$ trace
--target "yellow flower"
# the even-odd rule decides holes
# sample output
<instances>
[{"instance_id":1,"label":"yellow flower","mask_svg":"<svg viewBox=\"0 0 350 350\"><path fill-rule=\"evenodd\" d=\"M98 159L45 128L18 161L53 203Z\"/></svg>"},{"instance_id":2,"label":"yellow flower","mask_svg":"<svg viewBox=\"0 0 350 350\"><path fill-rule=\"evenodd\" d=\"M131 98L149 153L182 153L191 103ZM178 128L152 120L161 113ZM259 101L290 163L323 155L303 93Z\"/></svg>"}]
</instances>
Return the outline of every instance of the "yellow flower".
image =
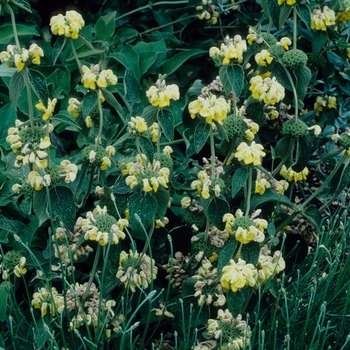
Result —
<instances>
[{"instance_id":1,"label":"yellow flower","mask_svg":"<svg viewBox=\"0 0 350 350\"><path fill-rule=\"evenodd\" d=\"M289 50L289 46L293 43L292 42L288 37L284 37L282 38L281 38L279 42L278 41L277 45L281 45L283 46L285 50Z\"/></svg>"},{"instance_id":2,"label":"yellow flower","mask_svg":"<svg viewBox=\"0 0 350 350\"><path fill-rule=\"evenodd\" d=\"M283 165L280 171L280 175L286 178L289 182L293 181L295 182L305 180L307 179L307 176L309 172L308 168L306 166L301 172L297 172L295 171L290 167L287 169L285 165Z\"/></svg>"},{"instance_id":3,"label":"yellow flower","mask_svg":"<svg viewBox=\"0 0 350 350\"><path fill-rule=\"evenodd\" d=\"M67 109L69 114L73 115L76 118L78 118L80 114L81 110L81 102L75 98L70 98L68 101L69 106L68 107Z\"/></svg>"},{"instance_id":4,"label":"yellow flower","mask_svg":"<svg viewBox=\"0 0 350 350\"><path fill-rule=\"evenodd\" d=\"M88 89L95 90L96 88L96 83L97 77L95 73L90 70L87 66L83 65L81 70L82 70L83 75L81 80L84 85L85 88Z\"/></svg>"},{"instance_id":5,"label":"yellow flower","mask_svg":"<svg viewBox=\"0 0 350 350\"><path fill-rule=\"evenodd\" d=\"M70 160L62 160L60 164L61 173L64 177L65 175L65 182L67 183L74 182L75 179L78 171L78 167L74 164L69 161Z\"/></svg>"},{"instance_id":6,"label":"yellow flower","mask_svg":"<svg viewBox=\"0 0 350 350\"><path fill-rule=\"evenodd\" d=\"M239 258L237 263L231 259L228 265L224 267L222 271L221 284L223 288L226 292L231 289L233 292L237 292L238 290L243 288L247 285L252 287L256 285L257 274L257 270L255 268L252 264L248 264L243 260Z\"/></svg>"},{"instance_id":7,"label":"yellow flower","mask_svg":"<svg viewBox=\"0 0 350 350\"><path fill-rule=\"evenodd\" d=\"M261 179L257 179L255 185L255 193L262 195L265 193L266 189L270 188L271 186L271 184L264 178L259 178Z\"/></svg>"},{"instance_id":8,"label":"yellow flower","mask_svg":"<svg viewBox=\"0 0 350 350\"><path fill-rule=\"evenodd\" d=\"M253 140L250 146L247 143L243 142L240 143L234 156L236 158L240 161L243 161L247 165L251 164L256 165L261 165L261 158L265 156L266 154L267 153L263 152L264 147L260 144L255 143Z\"/></svg>"},{"instance_id":9,"label":"yellow flower","mask_svg":"<svg viewBox=\"0 0 350 350\"><path fill-rule=\"evenodd\" d=\"M296 0L278 0L278 5L280 5L284 4L285 1L287 5L292 6L295 4L296 4Z\"/></svg>"},{"instance_id":10,"label":"yellow flower","mask_svg":"<svg viewBox=\"0 0 350 350\"><path fill-rule=\"evenodd\" d=\"M107 170L111 165L112 164L110 159L106 156L102 158L102 163L100 167L101 170Z\"/></svg>"},{"instance_id":11,"label":"yellow flower","mask_svg":"<svg viewBox=\"0 0 350 350\"><path fill-rule=\"evenodd\" d=\"M336 20L335 16L335 12L331 9L330 9L326 6L324 6L322 11L319 9L314 9L312 14L311 15L311 29L326 31L327 27L333 25L335 25L335 20Z\"/></svg>"},{"instance_id":12,"label":"yellow flower","mask_svg":"<svg viewBox=\"0 0 350 350\"><path fill-rule=\"evenodd\" d=\"M139 116L135 117L131 117L131 121L129 122L128 123L128 127L129 125L128 131L133 134L137 132L138 133L143 133L147 131L148 130L146 121L145 120L145 119Z\"/></svg>"},{"instance_id":13,"label":"yellow flower","mask_svg":"<svg viewBox=\"0 0 350 350\"><path fill-rule=\"evenodd\" d=\"M221 123L226 119L227 115L230 110L230 105L225 99L221 97L218 98L214 95L210 95L212 96L206 98L199 96L197 100L193 101L189 104L189 110L192 120L198 115L204 118L207 123L211 124L215 121Z\"/></svg>"},{"instance_id":14,"label":"yellow flower","mask_svg":"<svg viewBox=\"0 0 350 350\"><path fill-rule=\"evenodd\" d=\"M246 38L248 42L249 45L251 45L256 41L257 37L257 33L250 27L249 29L249 33Z\"/></svg>"},{"instance_id":15,"label":"yellow flower","mask_svg":"<svg viewBox=\"0 0 350 350\"><path fill-rule=\"evenodd\" d=\"M255 60L258 65L262 66L266 66L272 62L273 61L273 57L271 56L270 55L268 51L264 49L265 50L263 50L255 55Z\"/></svg>"},{"instance_id":16,"label":"yellow flower","mask_svg":"<svg viewBox=\"0 0 350 350\"><path fill-rule=\"evenodd\" d=\"M29 55L30 55L32 60L31 61L32 64L39 65L40 63L40 57L43 57L44 55L44 53L42 49L36 44L32 44L29 48Z\"/></svg>"},{"instance_id":17,"label":"yellow flower","mask_svg":"<svg viewBox=\"0 0 350 350\"><path fill-rule=\"evenodd\" d=\"M62 36L63 35L68 38L77 39L79 31L82 29L85 23L81 15L75 11L71 10L66 12L66 17L61 14L52 17L50 21L50 25L52 33L56 35Z\"/></svg>"},{"instance_id":18,"label":"yellow flower","mask_svg":"<svg viewBox=\"0 0 350 350\"><path fill-rule=\"evenodd\" d=\"M38 102L35 106L39 111L43 113L42 118L42 119L46 121L47 120L51 117L54 111L55 106L57 102L57 99L55 98L51 100L49 97L47 104L47 107L45 107L43 103L39 100L39 104Z\"/></svg>"},{"instance_id":19,"label":"yellow flower","mask_svg":"<svg viewBox=\"0 0 350 350\"><path fill-rule=\"evenodd\" d=\"M260 76L256 76L250 79L250 85L251 83L249 90L252 91L252 97L260 101L264 101L265 104L270 104L274 105L284 99L285 94L285 90L283 86L277 82L276 77L270 78L268 77L264 79Z\"/></svg>"},{"instance_id":20,"label":"yellow flower","mask_svg":"<svg viewBox=\"0 0 350 350\"><path fill-rule=\"evenodd\" d=\"M180 98L178 86L174 84L170 85L166 85L165 80L162 80L160 76L155 85L151 86L146 93L147 98L152 105L153 106L161 108L168 106L170 106L170 99L175 101Z\"/></svg>"}]
</instances>

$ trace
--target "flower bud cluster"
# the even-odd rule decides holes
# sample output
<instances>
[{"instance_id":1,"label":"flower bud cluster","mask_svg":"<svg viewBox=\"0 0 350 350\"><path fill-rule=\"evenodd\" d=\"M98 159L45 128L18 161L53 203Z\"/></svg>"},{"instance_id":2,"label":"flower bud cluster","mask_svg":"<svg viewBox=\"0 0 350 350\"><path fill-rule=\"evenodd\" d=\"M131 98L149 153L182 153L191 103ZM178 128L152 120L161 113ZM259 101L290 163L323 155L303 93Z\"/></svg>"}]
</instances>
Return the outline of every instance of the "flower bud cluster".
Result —
<instances>
[{"instance_id":1,"label":"flower bud cluster","mask_svg":"<svg viewBox=\"0 0 350 350\"><path fill-rule=\"evenodd\" d=\"M42 114L42 119L45 121L49 119L52 115L54 111L57 100L56 98L52 99L48 99L46 107L40 100L35 106Z\"/></svg>"},{"instance_id":2,"label":"flower bud cluster","mask_svg":"<svg viewBox=\"0 0 350 350\"><path fill-rule=\"evenodd\" d=\"M0 52L0 60L3 64L5 62L8 67L16 67L18 72L22 71L25 66L29 67L32 65L40 65L40 61L44 54L43 50L36 44L32 44L28 49L21 49L14 45L7 45L7 51Z\"/></svg>"},{"instance_id":3,"label":"flower bud cluster","mask_svg":"<svg viewBox=\"0 0 350 350\"><path fill-rule=\"evenodd\" d=\"M202 170L198 172L197 176L198 180L194 180L191 184L191 188L195 190L196 190L198 196L202 196L203 198L208 199L212 193L215 197L220 197L221 193L225 188L225 182L221 179L217 177L218 178L212 178L208 173L206 170Z\"/></svg>"},{"instance_id":4,"label":"flower bud cluster","mask_svg":"<svg viewBox=\"0 0 350 350\"><path fill-rule=\"evenodd\" d=\"M112 146L108 146L105 148L101 147L103 146L95 145L89 145L83 149L82 154L83 159L91 163L93 163L97 165L101 170L107 170L112 164L110 157L115 154L115 148Z\"/></svg>"},{"instance_id":5,"label":"flower bud cluster","mask_svg":"<svg viewBox=\"0 0 350 350\"><path fill-rule=\"evenodd\" d=\"M14 250L12 250L1 256L0 254L0 273L2 274L2 278L3 280L7 280L12 272L13 273L15 274L17 278L19 278L27 273L27 269L25 267L26 263L26 259L23 255L23 252Z\"/></svg>"},{"instance_id":6,"label":"flower bud cluster","mask_svg":"<svg viewBox=\"0 0 350 350\"><path fill-rule=\"evenodd\" d=\"M292 167L290 167L287 169L285 165L283 165L280 171L280 175L282 176L290 182L294 181L294 182L306 180L309 173L309 171L307 167L304 168L301 172L297 172L292 169Z\"/></svg>"},{"instance_id":7,"label":"flower bud cluster","mask_svg":"<svg viewBox=\"0 0 350 350\"><path fill-rule=\"evenodd\" d=\"M314 105L314 110L315 110L317 115L320 115L323 110L328 109L332 109L332 108L336 109L337 107L337 101L335 96L330 96L326 95L324 96L317 96L316 101Z\"/></svg>"},{"instance_id":8,"label":"flower bud cluster","mask_svg":"<svg viewBox=\"0 0 350 350\"><path fill-rule=\"evenodd\" d=\"M149 285L152 281L156 279L158 270L157 266L155 265L155 261L145 254L140 254L136 251L130 250L129 253L122 251L120 255L118 273L117 271L116 277L124 284L126 288L129 288L132 292L136 292L136 288L141 287L139 288L147 289Z\"/></svg>"},{"instance_id":9,"label":"flower bud cluster","mask_svg":"<svg viewBox=\"0 0 350 350\"><path fill-rule=\"evenodd\" d=\"M219 14L216 10L217 5L212 4L212 0L202 0L202 5L196 6L196 10L201 12L197 15L198 19L202 20L205 19L209 25L210 24L215 25L217 22L219 15Z\"/></svg>"},{"instance_id":10,"label":"flower bud cluster","mask_svg":"<svg viewBox=\"0 0 350 350\"><path fill-rule=\"evenodd\" d=\"M146 95L149 102L152 106L161 108L165 107L170 106L170 100L177 101L180 97L179 91L179 87L175 84L167 85L165 81L161 75L158 79L155 85L152 86L147 90Z\"/></svg>"}]
</instances>

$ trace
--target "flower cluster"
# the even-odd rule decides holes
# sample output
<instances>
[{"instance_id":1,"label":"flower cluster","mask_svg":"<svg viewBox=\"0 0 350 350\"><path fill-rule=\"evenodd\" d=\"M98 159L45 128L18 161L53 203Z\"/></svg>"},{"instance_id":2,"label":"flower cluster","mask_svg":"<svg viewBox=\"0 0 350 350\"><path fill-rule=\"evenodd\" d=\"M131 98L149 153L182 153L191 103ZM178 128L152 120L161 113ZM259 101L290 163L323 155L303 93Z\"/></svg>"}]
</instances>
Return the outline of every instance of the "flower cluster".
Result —
<instances>
[{"instance_id":1,"label":"flower cluster","mask_svg":"<svg viewBox=\"0 0 350 350\"><path fill-rule=\"evenodd\" d=\"M307 179L307 175L309 174L309 171L307 167L304 168L301 172L297 172L295 171L290 167L287 169L285 165L283 165L280 171L280 175L282 176L290 182L293 181L295 182L305 180Z\"/></svg>"},{"instance_id":2,"label":"flower cluster","mask_svg":"<svg viewBox=\"0 0 350 350\"><path fill-rule=\"evenodd\" d=\"M216 10L216 5L212 4L212 0L202 0L202 5L196 6L196 10L201 12L197 15L198 19L202 20L205 19L209 25L210 24L215 25L219 16L219 14Z\"/></svg>"},{"instance_id":3,"label":"flower cluster","mask_svg":"<svg viewBox=\"0 0 350 350\"><path fill-rule=\"evenodd\" d=\"M295 0L278 0L278 5L284 5L282 4L286 3L286 5L291 6L295 5L297 1Z\"/></svg>"},{"instance_id":4,"label":"flower cluster","mask_svg":"<svg viewBox=\"0 0 350 350\"><path fill-rule=\"evenodd\" d=\"M62 313L65 307L65 302L63 296L59 295L55 287L51 287L51 290L45 287L41 287L38 292L33 293L33 298L31 304L35 309L40 309L42 317L46 316L48 312L53 316L55 316L57 312Z\"/></svg>"},{"instance_id":5,"label":"flower cluster","mask_svg":"<svg viewBox=\"0 0 350 350\"><path fill-rule=\"evenodd\" d=\"M32 65L40 65L40 61L44 54L42 49L36 44L31 44L29 49L21 49L14 45L7 45L7 51L0 52L0 61L5 62L8 67L16 67L18 72L21 72L26 65L28 67Z\"/></svg>"},{"instance_id":6,"label":"flower cluster","mask_svg":"<svg viewBox=\"0 0 350 350\"><path fill-rule=\"evenodd\" d=\"M2 275L2 279L6 281L9 277L11 273L14 273L17 278L19 278L27 273L27 270L25 266L26 264L26 259L23 255L23 252L14 250L10 250L6 254L2 256L0 254L0 272Z\"/></svg>"},{"instance_id":7,"label":"flower cluster","mask_svg":"<svg viewBox=\"0 0 350 350\"><path fill-rule=\"evenodd\" d=\"M52 99L48 99L46 107L40 100L35 106L42 114L42 119L45 121L49 119L52 115L54 111L57 100L56 98Z\"/></svg>"},{"instance_id":8,"label":"flower cluster","mask_svg":"<svg viewBox=\"0 0 350 350\"><path fill-rule=\"evenodd\" d=\"M115 148L112 146L107 146L105 150L102 146L96 145L89 145L83 149L82 154L83 159L89 162L89 163L93 163L97 165L102 170L107 170L112 164L110 157L115 154Z\"/></svg>"},{"instance_id":9,"label":"flower cluster","mask_svg":"<svg viewBox=\"0 0 350 350\"><path fill-rule=\"evenodd\" d=\"M167 264L162 267L166 270L168 274L166 278L171 280L169 282L174 289L178 289L181 294L181 292L184 284L187 278L189 277L189 273L183 268L189 261L189 256L184 256L182 252L179 251L175 253L173 258L169 258L169 260Z\"/></svg>"},{"instance_id":10,"label":"flower cluster","mask_svg":"<svg viewBox=\"0 0 350 350\"><path fill-rule=\"evenodd\" d=\"M47 150L51 144L49 136L48 137L46 127L38 126L34 126L34 130L27 126L21 127L22 122L17 119L15 123L16 127L10 127L8 130L8 136L6 137L6 141L11 144L12 151L18 153L14 166L18 168L24 165L32 164L35 170L47 167L47 159L48 155ZM53 130L52 125L49 125L49 132Z\"/></svg>"},{"instance_id":11,"label":"flower cluster","mask_svg":"<svg viewBox=\"0 0 350 350\"><path fill-rule=\"evenodd\" d=\"M152 106L161 108L165 107L170 106L170 100L177 101L180 97L179 91L179 87L174 84L168 85L167 86L163 76L159 76L158 80L157 80L155 85L152 86L147 90L146 95L148 99Z\"/></svg>"},{"instance_id":12,"label":"flower cluster","mask_svg":"<svg viewBox=\"0 0 350 350\"><path fill-rule=\"evenodd\" d=\"M332 109L332 108L336 109L337 107L337 101L335 96L330 96L326 95L324 96L317 96L316 101L314 105L314 110L315 110L317 115L320 115L323 110L326 109Z\"/></svg>"},{"instance_id":13,"label":"flower cluster","mask_svg":"<svg viewBox=\"0 0 350 350\"><path fill-rule=\"evenodd\" d=\"M78 99L74 98L70 98L68 101L68 105L69 104L67 109L68 113L77 118L79 117L82 111L82 105L80 101Z\"/></svg>"},{"instance_id":14,"label":"flower cluster","mask_svg":"<svg viewBox=\"0 0 350 350\"><path fill-rule=\"evenodd\" d=\"M155 160L151 163L147 162L145 155L136 155L136 162L130 162L126 164L122 170L123 175L128 175L125 179L126 184L132 189L139 187L145 192L150 192L152 191L157 192L159 187L168 188L169 178L170 172L169 168L165 167L161 167L161 163L159 160ZM143 164L147 164L146 166Z\"/></svg>"},{"instance_id":15,"label":"flower cluster","mask_svg":"<svg viewBox=\"0 0 350 350\"><path fill-rule=\"evenodd\" d=\"M273 60L273 58L267 50L263 49L263 50L256 54L255 56L255 60L258 65L262 66L266 66L272 62Z\"/></svg>"},{"instance_id":16,"label":"flower cluster","mask_svg":"<svg viewBox=\"0 0 350 350\"><path fill-rule=\"evenodd\" d=\"M257 269L258 273L257 278L257 285L261 285L269 278L279 273L284 270L286 265L284 260L280 251L275 251L272 257L269 250L266 245L261 248L259 258L257 265Z\"/></svg>"},{"instance_id":17,"label":"flower cluster","mask_svg":"<svg viewBox=\"0 0 350 350\"><path fill-rule=\"evenodd\" d=\"M227 164L231 163L233 158L237 158L239 161L243 161L245 165L261 165L262 158L267 154L262 150L264 149L262 145L257 143L253 140L249 146L246 142L241 142L237 148L236 152L231 155L228 159Z\"/></svg>"},{"instance_id":18,"label":"flower cluster","mask_svg":"<svg viewBox=\"0 0 350 350\"><path fill-rule=\"evenodd\" d=\"M236 111L236 114L229 115L224 121L223 126L227 133L229 140L233 140L237 137L244 138L249 141L253 141L255 136L259 130L259 125L251 120L244 117L244 105L241 109Z\"/></svg>"},{"instance_id":19,"label":"flower cluster","mask_svg":"<svg viewBox=\"0 0 350 350\"><path fill-rule=\"evenodd\" d=\"M219 99L216 95L212 95L209 97L205 97L199 96L197 100L192 101L189 105L189 112L192 119L198 116L202 117L208 124L212 124L213 128L216 126L213 122L221 123L226 119L227 115L230 110L230 105L223 97L219 97Z\"/></svg>"},{"instance_id":20,"label":"flower cluster","mask_svg":"<svg viewBox=\"0 0 350 350\"><path fill-rule=\"evenodd\" d=\"M81 81L86 89L93 90L97 88L103 89L108 86L117 84L118 78L114 75L112 70L110 69L100 71L99 63L95 65L91 65L89 69L87 66L83 65L81 69L82 73L82 77Z\"/></svg>"},{"instance_id":21,"label":"flower cluster","mask_svg":"<svg viewBox=\"0 0 350 350\"><path fill-rule=\"evenodd\" d=\"M212 304L215 306L222 306L226 303L226 299L223 293L223 291L220 283L218 283L217 276L217 268L213 267L211 262L206 258L202 258L201 265L196 274L191 277L197 281L194 286L195 290L194 297L198 297L198 305L201 306L205 304L208 305Z\"/></svg>"},{"instance_id":22,"label":"flower cluster","mask_svg":"<svg viewBox=\"0 0 350 350\"><path fill-rule=\"evenodd\" d=\"M118 273L117 271L116 277L128 288L133 292L136 292L136 288L139 287L147 289L150 283L155 280L157 276L158 268L156 267L154 259L150 259L150 257L144 253L140 254L136 251L134 252L130 250L129 253L122 251L120 255Z\"/></svg>"},{"instance_id":23,"label":"flower cluster","mask_svg":"<svg viewBox=\"0 0 350 350\"><path fill-rule=\"evenodd\" d=\"M201 196L206 199L210 197L211 193L217 197L219 197L221 193L225 188L225 184L223 180L219 178L211 178L206 170L202 170L197 173L198 180L194 180L191 184L191 188L196 190L198 196Z\"/></svg>"},{"instance_id":24,"label":"flower cluster","mask_svg":"<svg viewBox=\"0 0 350 350\"><path fill-rule=\"evenodd\" d=\"M266 104L271 104L273 105L283 100L285 96L285 90L283 86L279 84L275 77L271 78L269 77L263 78L258 75L250 79L250 84L249 90L252 91L252 97L257 100L262 101Z\"/></svg>"},{"instance_id":25,"label":"flower cluster","mask_svg":"<svg viewBox=\"0 0 350 350\"><path fill-rule=\"evenodd\" d=\"M84 27L85 23L81 15L77 12L73 10L69 10L71 11L66 11L66 15L59 14L51 18L50 23L51 30L54 35L64 36L68 38L77 39L79 35L79 31Z\"/></svg>"},{"instance_id":26,"label":"flower cluster","mask_svg":"<svg viewBox=\"0 0 350 350\"><path fill-rule=\"evenodd\" d=\"M263 195L267 189L271 188L277 192L277 193L282 194L288 189L289 185L287 181L283 179L278 181L278 180L267 178L263 173L258 170L257 175L257 177L255 183L255 193L258 193L259 195Z\"/></svg>"},{"instance_id":27,"label":"flower cluster","mask_svg":"<svg viewBox=\"0 0 350 350\"><path fill-rule=\"evenodd\" d=\"M228 213L223 216L223 222L225 222L225 228L230 235L235 237L237 241L243 244L247 244L253 241L258 242L262 242L265 238L264 231L267 227L268 224L266 220L262 219L256 218L260 213L261 210L257 211L252 214L251 218L244 216L242 211L239 208L235 213L235 215Z\"/></svg>"},{"instance_id":28,"label":"flower cluster","mask_svg":"<svg viewBox=\"0 0 350 350\"><path fill-rule=\"evenodd\" d=\"M242 320L242 315L239 314L235 319L228 309L225 310L219 309L217 319L209 319L208 324L207 331L208 335L212 336L216 339L222 338L222 346L220 346L220 349L228 350L231 349L237 349L237 350L245 348L249 346L249 339L250 333L248 332L246 322Z\"/></svg>"},{"instance_id":29,"label":"flower cluster","mask_svg":"<svg viewBox=\"0 0 350 350\"><path fill-rule=\"evenodd\" d=\"M81 221L81 230L83 231L85 240L96 241L102 246L105 246L109 243L118 245L119 241L125 239L125 234L123 231L124 227L128 226L129 222L125 219L117 219L107 213L107 207L101 208L98 204L95 209L91 212L90 210L86 215L86 219Z\"/></svg>"},{"instance_id":30,"label":"flower cluster","mask_svg":"<svg viewBox=\"0 0 350 350\"><path fill-rule=\"evenodd\" d=\"M328 26L331 26L336 24L335 19L336 21L335 13L336 12L326 6L324 6L322 11L319 9L314 9L312 14L311 15L311 29L326 31Z\"/></svg>"},{"instance_id":31,"label":"flower cluster","mask_svg":"<svg viewBox=\"0 0 350 350\"><path fill-rule=\"evenodd\" d=\"M224 43L221 44L220 49L216 47L211 47L209 53L210 57L211 57L218 61L220 65L228 65L231 63L243 63L243 54L247 49L246 39L245 41L240 35L235 35L233 39L227 36Z\"/></svg>"}]
</instances>

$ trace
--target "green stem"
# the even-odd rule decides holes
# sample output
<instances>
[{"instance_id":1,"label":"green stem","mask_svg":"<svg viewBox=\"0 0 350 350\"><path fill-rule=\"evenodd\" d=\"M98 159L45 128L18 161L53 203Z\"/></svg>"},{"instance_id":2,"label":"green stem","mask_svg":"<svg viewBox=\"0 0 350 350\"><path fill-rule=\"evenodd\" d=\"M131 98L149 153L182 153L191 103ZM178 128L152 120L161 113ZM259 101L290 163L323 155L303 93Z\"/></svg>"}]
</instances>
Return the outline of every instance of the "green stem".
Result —
<instances>
[{"instance_id":1,"label":"green stem","mask_svg":"<svg viewBox=\"0 0 350 350\"><path fill-rule=\"evenodd\" d=\"M99 128L98 135L95 141L96 146L97 145L101 144L102 133L103 129L104 117L102 108L102 104L100 98L99 99L99 95L97 92L97 99L99 114L100 118L99 119Z\"/></svg>"},{"instance_id":2,"label":"green stem","mask_svg":"<svg viewBox=\"0 0 350 350\"><path fill-rule=\"evenodd\" d=\"M160 157L160 145L161 133L162 127L160 123L159 122L159 114L160 110L158 107L157 116L158 129L157 142L157 150L158 160Z\"/></svg>"},{"instance_id":3,"label":"green stem","mask_svg":"<svg viewBox=\"0 0 350 350\"><path fill-rule=\"evenodd\" d=\"M86 200L88 196L89 195L93 185L94 178L96 167L95 163L94 165L93 163L91 166L91 171L89 185L87 191L86 191L84 196L81 202L78 206L80 208L84 207Z\"/></svg>"},{"instance_id":4,"label":"green stem","mask_svg":"<svg viewBox=\"0 0 350 350\"><path fill-rule=\"evenodd\" d=\"M72 51L78 66L80 73L82 72L82 65L77 55L77 53L74 46L73 39L71 38L69 38Z\"/></svg>"},{"instance_id":5,"label":"green stem","mask_svg":"<svg viewBox=\"0 0 350 350\"><path fill-rule=\"evenodd\" d=\"M210 140L211 158L211 179L214 180L215 178L215 149L214 136L212 127L210 124Z\"/></svg>"},{"instance_id":6,"label":"green stem","mask_svg":"<svg viewBox=\"0 0 350 350\"><path fill-rule=\"evenodd\" d=\"M185 142L184 139L178 139L180 140L175 140L170 142L166 142L160 143L160 146L165 146L169 145L180 144Z\"/></svg>"},{"instance_id":7,"label":"green stem","mask_svg":"<svg viewBox=\"0 0 350 350\"><path fill-rule=\"evenodd\" d=\"M24 68L23 70L23 74L24 82L26 87L28 103L29 119L32 132L34 132L34 119L33 104L32 100L31 87L30 85L28 72L27 68ZM44 103L45 103L45 101L41 101Z\"/></svg>"},{"instance_id":8,"label":"green stem","mask_svg":"<svg viewBox=\"0 0 350 350\"><path fill-rule=\"evenodd\" d=\"M293 50L296 50L297 48L297 14L296 7L297 6L293 5Z\"/></svg>"},{"instance_id":9,"label":"green stem","mask_svg":"<svg viewBox=\"0 0 350 350\"><path fill-rule=\"evenodd\" d=\"M11 18L12 27L13 31L13 33L15 40L16 46L18 50L20 49L20 45L19 41L18 36L16 25L15 16L13 11L11 7L7 2L5 5L10 14Z\"/></svg>"},{"instance_id":10,"label":"green stem","mask_svg":"<svg viewBox=\"0 0 350 350\"><path fill-rule=\"evenodd\" d=\"M246 209L245 216L248 217L250 210L251 197L252 189L252 173L253 169L250 165L248 168L248 180L247 178L248 184L248 188L246 202Z\"/></svg>"},{"instance_id":11,"label":"green stem","mask_svg":"<svg viewBox=\"0 0 350 350\"><path fill-rule=\"evenodd\" d=\"M102 246L99 244L98 244L95 257L94 263L92 269L92 270L90 273L90 277L85 291L82 297L82 302L84 302L89 293L90 289L90 288L95 277L95 275L98 265L100 255Z\"/></svg>"}]
</instances>

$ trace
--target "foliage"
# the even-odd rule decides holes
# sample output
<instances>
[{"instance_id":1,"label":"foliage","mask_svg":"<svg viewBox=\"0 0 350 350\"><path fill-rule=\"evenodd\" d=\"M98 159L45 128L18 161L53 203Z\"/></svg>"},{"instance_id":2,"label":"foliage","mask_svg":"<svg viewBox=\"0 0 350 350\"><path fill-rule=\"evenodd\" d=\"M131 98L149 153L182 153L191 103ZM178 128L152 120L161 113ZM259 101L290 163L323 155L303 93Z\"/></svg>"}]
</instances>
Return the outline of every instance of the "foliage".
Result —
<instances>
[{"instance_id":1,"label":"foliage","mask_svg":"<svg viewBox=\"0 0 350 350\"><path fill-rule=\"evenodd\" d=\"M347 211L332 215L336 207L348 204L346 189L350 181L349 77L349 2L289 0L235 1L188 0L153 1L74 3L83 15L74 8L46 19L25 0L0 0L0 14L5 20L0 28L0 117L4 126L0 132L1 157L0 188L0 273L0 347L19 350L31 343L35 348L95 349L99 348L142 349L208 349L318 348L328 346L344 349L348 343L349 283L345 277L349 268Z\"/></svg>"}]
</instances>

